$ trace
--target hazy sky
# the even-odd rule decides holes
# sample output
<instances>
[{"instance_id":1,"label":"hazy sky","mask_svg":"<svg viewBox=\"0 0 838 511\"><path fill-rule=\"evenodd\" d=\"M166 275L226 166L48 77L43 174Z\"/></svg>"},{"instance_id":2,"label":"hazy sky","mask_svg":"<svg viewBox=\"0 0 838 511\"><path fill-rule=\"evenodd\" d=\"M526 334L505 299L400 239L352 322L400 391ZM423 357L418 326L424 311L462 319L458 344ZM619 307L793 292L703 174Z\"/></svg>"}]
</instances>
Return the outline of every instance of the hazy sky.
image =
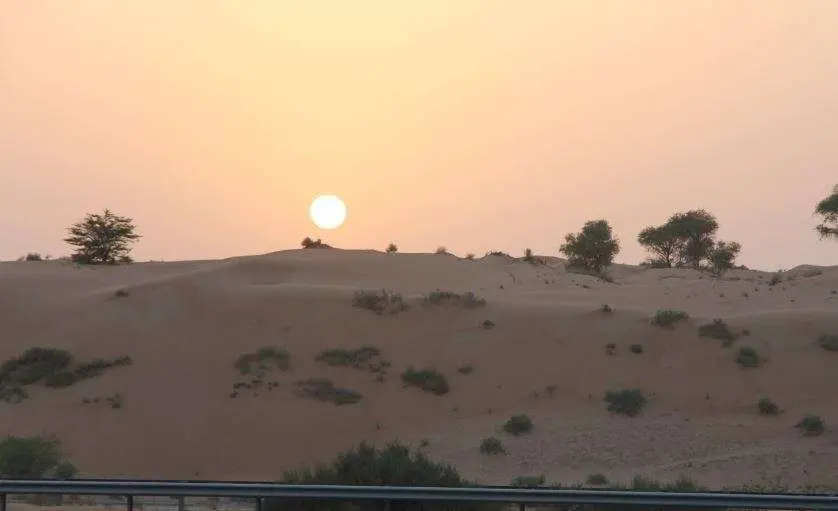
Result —
<instances>
[{"instance_id":1,"label":"hazy sky","mask_svg":"<svg viewBox=\"0 0 838 511\"><path fill-rule=\"evenodd\" d=\"M88 212L107 208L134 218L143 237L134 254L139 259L211 258L295 248L306 234L345 248L383 248L392 240L404 251L432 251L440 244L459 254L500 249L519 255L526 247L555 256L564 235L589 219L608 218L624 245L619 261L638 262L645 254L635 241L641 227L662 222L674 211L704 207L719 217L721 237L742 242L742 263L770 270L805 263L838 265L838 243L818 240L812 210L838 180L838 0L525 0L320 1L240 0L3 1L0 15L0 259L13 259L28 251L65 255L64 228ZM348 222L337 231L318 231L307 217L310 200L320 192L343 196L349 208Z\"/></svg>"}]
</instances>

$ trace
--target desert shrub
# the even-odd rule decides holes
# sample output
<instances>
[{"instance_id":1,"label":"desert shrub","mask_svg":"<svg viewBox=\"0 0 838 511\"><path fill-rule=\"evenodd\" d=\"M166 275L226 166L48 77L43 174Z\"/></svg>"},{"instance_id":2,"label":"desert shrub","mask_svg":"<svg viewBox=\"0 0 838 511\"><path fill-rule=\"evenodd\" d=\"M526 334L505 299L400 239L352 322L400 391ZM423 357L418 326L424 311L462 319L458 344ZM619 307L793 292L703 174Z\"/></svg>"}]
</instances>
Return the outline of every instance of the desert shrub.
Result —
<instances>
[{"instance_id":1,"label":"desert shrub","mask_svg":"<svg viewBox=\"0 0 838 511\"><path fill-rule=\"evenodd\" d=\"M503 257L510 257L508 253L501 251L497 250L493 250L491 251L490 251L485 254L486 256Z\"/></svg>"},{"instance_id":2,"label":"desert shrub","mask_svg":"<svg viewBox=\"0 0 838 511\"><path fill-rule=\"evenodd\" d=\"M762 360L758 352L753 347L741 347L738 351L735 361L741 366L749 368L760 367Z\"/></svg>"},{"instance_id":3,"label":"desert shrub","mask_svg":"<svg viewBox=\"0 0 838 511\"><path fill-rule=\"evenodd\" d=\"M614 343L610 343L606 344L606 353L609 355L614 355L616 352L616 344Z\"/></svg>"},{"instance_id":4,"label":"desert shrub","mask_svg":"<svg viewBox=\"0 0 838 511\"><path fill-rule=\"evenodd\" d=\"M523 259L524 261L532 264L537 262L537 260L533 253L532 249L526 247L525 252Z\"/></svg>"},{"instance_id":5,"label":"desert shrub","mask_svg":"<svg viewBox=\"0 0 838 511\"><path fill-rule=\"evenodd\" d=\"M65 478L68 473L71 478L75 473L75 469L69 461L58 440L52 437L36 436L21 437L9 436L0 442L0 477L12 479L37 479L54 477Z\"/></svg>"},{"instance_id":6,"label":"desert shrub","mask_svg":"<svg viewBox=\"0 0 838 511\"><path fill-rule=\"evenodd\" d=\"M475 254L471 253L468 253L463 257L467 260L474 260L475 258Z\"/></svg>"},{"instance_id":7,"label":"desert shrub","mask_svg":"<svg viewBox=\"0 0 838 511\"><path fill-rule=\"evenodd\" d=\"M515 436L519 436L531 433L533 429L533 423L529 416L522 414L518 414L510 417L502 427L503 431L508 434Z\"/></svg>"},{"instance_id":8,"label":"desert shrub","mask_svg":"<svg viewBox=\"0 0 838 511\"><path fill-rule=\"evenodd\" d=\"M130 262L130 244L136 242L140 237L136 232L132 219L115 215L107 209L101 214L87 214L83 220L73 225L68 229L70 235L63 241L77 248L72 255L73 261L80 264L114 264Z\"/></svg>"},{"instance_id":9,"label":"desert shrub","mask_svg":"<svg viewBox=\"0 0 838 511\"><path fill-rule=\"evenodd\" d=\"M601 486L609 484L608 478L604 474L598 473L587 475L586 482L588 485L597 486Z\"/></svg>"},{"instance_id":10,"label":"desert shrub","mask_svg":"<svg viewBox=\"0 0 838 511\"><path fill-rule=\"evenodd\" d=\"M401 377L405 385L416 387L424 391L437 395L443 395L449 392L450 388L446 377L441 373L433 369L428 368L417 370L409 367L402 373Z\"/></svg>"},{"instance_id":11,"label":"desert shrub","mask_svg":"<svg viewBox=\"0 0 838 511\"><path fill-rule=\"evenodd\" d=\"M435 305L452 304L461 306L465 308L476 308L486 305L485 299L479 297L472 292L458 293L447 291L436 290L427 294L424 299L425 305Z\"/></svg>"},{"instance_id":12,"label":"desert shrub","mask_svg":"<svg viewBox=\"0 0 838 511\"><path fill-rule=\"evenodd\" d=\"M31 262L39 262L44 260L43 256L39 253L33 252L31 252L26 254L23 258L24 261Z\"/></svg>"},{"instance_id":13,"label":"desert shrub","mask_svg":"<svg viewBox=\"0 0 838 511\"><path fill-rule=\"evenodd\" d=\"M282 371L286 371L290 369L290 353L284 349L267 346L259 348L257 351L243 354L238 357L234 363L234 367L242 374L248 374L254 371L254 366L261 371L265 371L269 369L271 364Z\"/></svg>"},{"instance_id":14,"label":"desert shrub","mask_svg":"<svg viewBox=\"0 0 838 511\"><path fill-rule=\"evenodd\" d=\"M489 438L484 438L481 442L479 449L482 454L489 455L499 455L506 454L507 452L501 440L495 437L487 437Z\"/></svg>"},{"instance_id":15,"label":"desert shrub","mask_svg":"<svg viewBox=\"0 0 838 511\"><path fill-rule=\"evenodd\" d=\"M568 259L568 266L581 268L601 274L604 269L612 264L615 255L619 253L619 242L612 236L612 229L606 220L596 220L585 223L580 233L566 235L565 242L560 248L560 252L566 255Z\"/></svg>"},{"instance_id":16,"label":"desert shrub","mask_svg":"<svg viewBox=\"0 0 838 511\"><path fill-rule=\"evenodd\" d=\"M440 246L435 250L435 254L440 255L448 255L449 253L446 247L442 246Z\"/></svg>"},{"instance_id":17,"label":"desert shrub","mask_svg":"<svg viewBox=\"0 0 838 511\"><path fill-rule=\"evenodd\" d=\"M332 463L285 472L281 480L284 484L311 485L333 484L342 485L376 485L454 487L471 487L475 485L462 477L453 466L432 461L423 451L398 443L391 443L380 449L371 444L365 442L347 452L338 455ZM351 509L358 511L382 511L386 509L397 511L500 511L503 506L491 504L460 502L419 503L415 502L393 502L388 505L382 502L364 501L350 504L337 501L328 501L281 499L266 499L264 511L347 511Z\"/></svg>"},{"instance_id":18,"label":"desert shrub","mask_svg":"<svg viewBox=\"0 0 838 511\"><path fill-rule=\"evenodd\" d=\"M297 389L296 394L301 397L334 404L339 405L355 404L361 400L363 396L359 393L349 389L337 387L332 381L326 378L311 378L296 382Z\"/></svg>"},{"instance_id":19,"label":"desert shrub","mask_svg":"<svg viewBox=\"0 0 838 511\"><path fill-rule=\"evenodd\" d=\"M774 286L782 282L783 280L782 276L782 272L778 271L779 272L774 273L768 283L768 285L773 287Z\"/></svg>"},{"instance_id":20,"label":"desert shrub","mask_svg":"<svg viewBox=\"0 0 838 511\"><path fill-rule=\"evenodd\" d=\"M536 488L544 486L546 482L546 479L544 475L540 475L538 476L520 476L516 477L510 482L510 486L517 488Z\"/></svg>"},{"instance_id":21,"label":"desert shrub","mask_svg":"<svg viewBox=\"0 0 838 511\"><path fill-rule=\"evenodd\" d=\"M811 414L806 414L796 425L796 427L802 430L804 435L809 436L816 436L822 434L825 428L825 424L821 417Z\"/></svg>"},{"instance_id":22,"label":"desert shrub","mask_svg":"<svg viewBox=\"0 0 838 511\"><path fill-rule=\"evenodd\" d=\"M730 329L726 322L719 318L715 318L711 323L705 324L698 327L698 332L699 336L712 338L728 342L729 343L735 341L738 337L738 335Z\"/></svg>"},{"instance_id":23,"label":"desert shrub","mask_svg":"<svg viewBox=\"0 0 838 511\"><path fill-rule=\"evenodd\" d=\"M12 386L0 386L0 400L7 403L13 404L17 404L28 398L29 396L25 389L19 386L14 385Z\"/></svg>"},{"instance_id":24,"label":"desert shrub","mask_svg":"<svg viewBox=\"0 0 838 511\"><path fill-rule=\"evenodd\" d=\"M815 213L821 217L822 221L815 229L819 234L822 239L829 239L838 240L838 184L833 189L831 194L819 202L816 206Z\"/></svg>"},{"instance_id":25,"label":"desert shrub","mask_svg":"<svg viewBox=\"0 0 838 511\"><path fill-rule=\"evenodd\" d=\"M769 398L762 398L757 402L758 409L760 414L765 415L776 415L780 413L779 406Z\"/></svg>"},{"instance_id":26,"label":"desert shrub","mask_svg":"<svg viewBox=\"0 0 838 511\"><path fill-rule=\"evenodd\" d=\"M720 275L727 270L735 267L735 260L741 249L741 245L736 242L732 242L718 241L709 252L708 257L711 271L716 275Z\"/></svg>"},{"instance_id":27,"label":"desert shrub","mask_svg":"<svg viewBox=\"0 0 838 511\"><path fill-rule=\"evenodd\" d=\"M482 325L484 329L493 329L495 325L496 324L492 321L487 319L482 322Z\"/></svg>"},{"instance_id":28,"label":"desert shrub","mask_svg":"<svg viewBox=\"0 0 838 511\"><path fill-rule=\"evenodd\" d=\"M644 352L644 348L642 344L634 344L630 345L630 351L635 354L641 354Z\"/></svg>"},{"instance_id":29,"label":"desert shrub","mask_svg":"<svg viewBox=\"0 0 838 511\"><path fill-rule=\"evenodd\" d=\"M321 352L315 357L316 361L324 363L331 366L338 366L360 368L364 364L369 362L380 355L380 350L375 346L365 345L353 350L343 349L328 349Z\"/></svg>"},{"instance_id":30,"label":"desert shrub","mask_svg":"<svg viewBox=\"0 0 838 511\"><path fill-rule=\"evenodd\" d=\"M617 391L607 391L604 399L607 404L607 410L613 413L625 415L633 417L639 414L648 401L640 389L625 389Z\"/></svg>"},{"instance_id":31,"label":"desert shrub","mask_svg":"<svg viewBox=\"0 0 838 511\"><path fill-rule=\"evenodd\" d=\"M609 314L613 312L613 308L607 304L603 304L600 309L600 313L601 312L605 314Z\"/></svg>"},{"instance_id":32,"label":"desert shrub","mask_svg":"<svg viewBox=\"0 0 838 511\"><path fill-rule=\"evenodd\" d=\"M388 253L394 253L398 252L398 246L393 243L391 243L387 246L386 251Z\"/></svg>"},{"instance_id":33,"label":"desert shrub","mask_svg":"<svg viewBox=\"0 0 838 511\"><path fill-rule=\"evenodd\" d=\"M73 356L65 350L39 347L34 347L28 349L18 357L7 360L0 367L0 386L13 385L29 385L45 379L52 374L64 371L70 364Z\"/></svg>"},{"instance_id":34,"label":"desert shrub","mask_svg":"<svg viewBox=\"0 0 838 511\"><path fill-rule=\"evenodd\" d=\"M334 248L329 245L323 242L319 238L315 240L309 237L305 237L301 242L302 249L327 249Z\"/></svg>"},{"instance_id":35,"label":"desert shrub","mask_svg":"<svg viewBox=\"0 0 838 511\"><path fill-rule=\"evenodd\" d=\"M363 309L370 310L382 316L385 312L392 314L396 314L407 309L407 305L404 301L402 295L387 289L379 290L359 290L355 292L353 299L353 306Z\"/></svg>"},{"instance_id":36,"label":"desert shrub","mask_svg":"<svg viewBox=\"0 0 838 511\"><path fill-rule=\"evenodd\" d=\"M838 335L830 334L821 334L817 340L818 345L824 349L828 351L838 351Z\"/></svg>"},{"instance_id":37,"label":"desert shrub","mask_svg":"<svg viewBox=\"0 0 838 511\"><path fill-rule=\"evenodd\" d=\"M633 478L630 489L634 491L649 492L687 492L689 493L704 492L708 489L700 485L685 476L680 477L674 481L670 482L662 482L641 476L637 476Z\"/></svg>"},{"instance_id":38,"label":"desert shrub","mask_svg":"<svg viewBox=\"0 0 838 511\"><path fill-rule=\"evenodd\" d=\"M457 369L458 373L465 375L470 374L475 370L471 364L464 364Z\"/></svg>"},{"instance_id":39,"label":"desert shrub","mask_svg":"<svg viewBox=\"0 0 838 511\"><path fill-rule=\"evenodd\" d=\"M119 289L114 292L114 296L118 298L122 298L127 297L129 296L129 292L127 290L123 289Z\"/></svg>"},{"instance_id":40,"label":"desert shrub","mask_svg":"<svg viewBox=\"0 0 838 511\"><path fill-rule=\"evenodd\" d=\"M688 320L690 318L689 314L685 311L673 309L661 309L656 312L652 319L652 324L664 328L672 328L676 323Z\"/></svg>"}]
</instances>

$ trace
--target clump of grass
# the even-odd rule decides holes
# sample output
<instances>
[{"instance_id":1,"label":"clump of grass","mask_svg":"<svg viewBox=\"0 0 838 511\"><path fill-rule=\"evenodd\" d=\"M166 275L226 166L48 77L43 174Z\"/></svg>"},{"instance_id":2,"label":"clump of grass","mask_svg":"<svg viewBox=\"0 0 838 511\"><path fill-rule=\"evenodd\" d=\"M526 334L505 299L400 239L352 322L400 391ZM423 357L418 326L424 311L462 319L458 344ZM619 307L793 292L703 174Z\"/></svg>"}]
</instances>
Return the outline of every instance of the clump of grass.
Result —
<instances>
[{"instance_id":1,"label":"clump of grass","mask_svg":"<svg viewBox=\"0 0 838 511\"><path fill-rule=\"evenodd\" d=\"M634 344L630 345L630 351L635 354L641 354L644 352L644 348L642 344Z\"/></svg>"},{"instance_id":2,"label":"clump of grass","mask_svg":"<svg viewBox=\"0 0 838 511\"><path fill-rule=\"evenodd\" d=\"M796 427L802 430L805 436L816 436L822 434L825 429L825 424L821 417L811 414L806 414L796 425Z\"/></svg>"},{"instance_id":3,"label":"clump of grass","mask_svg":"<svg viewBox=\"0 0 838 511\"><path fill-rule=\"evenodd\" d=\"M396 314L400 312L405 311L408 307L401 294L395 292L387 289L379 290L359 290L355 292L353 299L353 306L359 308L374 311L377 315L382 315L386 312L392 314Z\"/></svg>"},{"instance_id":4,"label":"clump of grass","mask_svg":"<svg viewBox=\"0 0 838 511\"><path fill-rule=\"evenodd\" d=\"M428 368L417 370L409 366L402 374L401 377L405 385L416 387L424 391L437 395L443 395L449 392L450 388L446 377L441 373L433 369Z\"/></svg>"},{"instance_id":5,"label":"clump of grass","mask_svg":"<svg viewBox=\"0 0 838 511\"><path fill-rule=\"evenodd\" d=\"M608 343L606 346L606 353L609 355L614 355L616 352L616 344L614 343Z\"/></svg>"},{"instance_id":6,"label":"clump of grass","mask_svg":"<svg viewBox=\"0 0 838 511\"><path fill-rule=\"evenodd\" d=\"M362 368L362 366L380 355L380 350L375 346L365 345L353 350L345 349L328 349L321 352L315 357L316 361L324 363L331 366L344 367L352 367L358 369Z\"/></svg>"},{"instance_id":7,"label":"clump of grass","mask_svg":"<svg viewBox=\"0 0 838 511\"><path fill-rule=\"evenodd\" d=\"M726 322L719 318L715 318L711 323L705 324L698 327L698 334L702 337L708 337L724 341L728 344L734 342L738 337L738 335L730 329Z\"/></svg>"},{"instance_id":8,"label":"clump of grass","mask_svg":"<svg viewBox=\"0 0 838 511\"><path fill-rule=\"evenodd\" d=\"M822 348L828 351L838 351L838 335L830 334L821 334L817 340L818 345Z\"/></svg>"},{"instance_id":9,"label":"clump of grass","mask_svg":"<svg viewBox=\"0 0 838 511\"><path fill-rule=\"evenodd\" d=\"M546 482L546 479L544 475L540 475L538 476L520 476L516 477L510 482L510 486L518 488L536 488L544 486Z\"/></svg>"},{"instance_id":10,"label":"clump of grass","mask_svg":"<svg viewBox=\"0 0 838 511\"><path fill-rule=\"evenodd\" d=\"M482 324L483 328L488 330L494 328L495 324L493 321L486 319L488 320L484 320Z\"/></svg>"},{"instance_id":11,"label":"clump of grass","mask_svg":"<svg viewBox=\"0 0 838 511\"><path fill-rule=\"evenodd\" d=\"M123 407L124 399L121 394L118 393L106 399L107 403L114 409L120 409Z\"/></svg>"},{"instance_id":12,"label":"clump of grass","mask_svg":"<svg viewBox=\"0 0 838 511\"><path fill-rule=\"evenodd\" d=\"M648 401L640 389L624 389L617 391L607 391L604 400L607 404L607 411L614 413L634 417L640 413Z\"/></svg>"},{"instance_id":13,"label":"clump of grass","mask_svg":"<svg viewBox=\"0 0 838 511\"><path fill-rule=\"evenodd\" d=\"M762 359L758 352L753 347L741 347L738 351L735 361L742 367L751 368L759 367L762 363Z\"/></svg>"},{"instance_id":14,"label":"clump of grass","mask_svg":"<svg viewBox=\"0 0 838 511\"><path fill-rule=\"evenodd\" d=\"M127 290L123 289L119 289L114 292L114 296L118 298L121 298L129 296L129 292Z\"/></svg>"},{"instance_id":15,"label":"clump of grass","mask_svg":"<svg viewBox=\"0 0 838 511\"><path fill-rule=\"evenodd\" d=\"M510 417L502 427L503 431L508 434L515 436L519 436L531 433L534 426L530 417L524 414L518 414Z\"/></svg>"},{"instance_id":16,"label":"clump of grass","mask_svg":"<svg viewBox=\"0 0 838 511\"><path fill-rule=\"evenodd\" d=\"M464 364L457 369L458 373L461 374L465 375L470 374L474 371L474 367L470 364Z\"/></svg>"},{"instance_id":17,"label":"clump of grass","mask_svg":"<svg viewBox=\"0 0 838 511\"><path fill-rule=\"evenodd\" d=\"M9 359L0 366L0 385L5 386L10 384L21 386L37 383L52 374L65 370L70 364L73 356L65 350L39 347L28 348L20 357Z\"/></svg>"},{"instance_id":18,"label":"clump of grass","mask_svg":"<svg viewBox=\"0 0 838 511\"><path fill-rule=\"evenodd\" d=\"M610 305L606 304L603 304L600 309L600 312L607 314L613 313L613 309Z\"/></svg>"},{"instance_id":19,"label":"clump of grass","mask_svg":"<svg viewBox=\"0 0 838 511\"><path fill-rule=\"evenodd\" d=\"M783 281L782 276L782 272L777 272L772 275L772 276L768 283L769 286L772 287L782 282Z\"/></svg>"},{"instance_id":20,"label":"clump of grass","mask_svg":"<svg viewBox=\"0 0 838 511\"><path fill-rule=\"evenodd\" d=\"M586 481L587 484L593 486L603 486L608 484L609 482L608 478L603 474L599 473L595 473L587 476Z\"/></svg>"},{"instance_id":21,"label":"clump of grass","mask_svg":"<svg viewBox=\"0 0 838 511\"><path fill-rule=\"evenodd\" d=\"M234 367L242 374L249 374L254 371L254 366L260 371L267 371L271 364L275 367L282 371L288 371L290 368L290 353L284 349L267 346L259 348L257 351L243 354L238 357L234 363Z\"/></svg>"},{"instance_id":22,"label":"clump of grass","mask_svg":"<svg viewBox=\"0 0 838 511\"><path fill-rule=\"evenodd\" d=\"M689 314L685 311L674 309L661 309L656 312L652 319L652 324L664 328L672 328L677 323L688 320L690 318Z\"/></svg>"},{"instance_id":23,"label":"clump of grass","mask_svg":"<svg viewBox=\"0 0 838 511\"><path fill-rule=\"evenodd\" d=\"M485 299L479 297L472 292L458 293L447 291L436 290L426 295L424 299L425 305L437 305L452 304L468 308L476 308L486 305Z\"/></svg>"},{"instance_id":24,"label":"clump of grass","mask_svg":"<svg viewBox=\"0 0 838 511\"><path fill-rule=\"evenodd\" d=\"M479 450L482 454L489 455L502 455L507 453L507 451L500 439L493 437L483 438L480 445Z\"/></svg>"},{"instance_id":25,"label":"clump of grass","mask_svg":"<svg viewBox=\"0 0 838 511\"><path fill-rule=\"evenodd\" d=\"M296 382L297 390L296 394L300 397L331 403L335 405L343 405L354 404L360 401L363 396L359 393L349 389L337 387L330 379L324 378L309 378L309 379Z\"/></svg>"},{"instance_id":26,"label":"clump of grass","mask_svg":"<svg viewBox=\"0 0 838 511\"><path fill-rule=\"evenodd\" d=\"M503 257L510 257L509 254L502 251L497 250L493 250L486 253L486 256Z\"/></svg>"},{"instance_id":27,"label":"clump of grass","mask_svg":"<svg viewBox=\"0 0 838 511\"><path fill-rule=\"evenodd\" d=\"M778 405L773 401L769 398L762 398L757 402L758 409L760 414L765 415L776 415L780 413L780 409Z\"/></svg>"}]
</instances>

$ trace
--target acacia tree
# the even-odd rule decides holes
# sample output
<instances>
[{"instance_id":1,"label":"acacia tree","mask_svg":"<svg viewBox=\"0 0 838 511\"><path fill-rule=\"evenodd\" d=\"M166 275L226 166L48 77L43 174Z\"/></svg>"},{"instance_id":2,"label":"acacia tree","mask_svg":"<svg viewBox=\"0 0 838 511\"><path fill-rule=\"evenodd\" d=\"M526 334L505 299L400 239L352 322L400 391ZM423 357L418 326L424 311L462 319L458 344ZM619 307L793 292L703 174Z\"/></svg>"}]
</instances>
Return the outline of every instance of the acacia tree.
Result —
<instances>
[{"instance_id":1,"label":"acacia tree","mask_svg":"<svg viewBox=\"0 0 838 511\"><path fill-rule=\"evenodd\" d=\"M620 252L619 241L613 237L612 228L605 219L585 222L581 232L577 234L566 234L565 242L560 248L560 252L568 256L568 266L582 268L590 272L600 273L605 268L613 263L614 256Z\"/></svg>"},{"instance_id":2,"label":"acacia tree","mask_svg":"<svg viewBox=\"0 0 838 511\"><path fill-rule=\"evenodd\" d=\"M654 254L649 261L652 266L670 268L678 263L680 255L683 249L684 241L676 235L675 230L671 224L668 223L660 226L651 226L644 229L638 234L638 242L645 248Z\"/></svg>"},{"instance_id":3,"label":"acacia tree","mask_svg":"<svg viewBox=\"0 0 838 511\"><path fill-rule=\"evenodd\" d=\"M715 245L709 255L710 269L717 275L722 274L725 270L733 268L735 260L741 249L741 244L734 242L718 241Z\"/></svg>"},{"instance_id":4,"label":"acacia tree","mask_svg":"<svg viewBox=\"0 0 838 511\"><path fill-rule=\"evenodd\" d=\"M87 214L85 219L75 224L68 229L70 236L63 241L78 248L72 256L74 261L84 264L116 264L122 262L132 262L129 256L131 244L141 237L134 232L135 228L132 218L117 216L107 209L101 214Z\"/></svg>"},{"instance_id":5,"label":"acacia tree","mask_svg":"<svg viewBox=\"0 0 838 511\"><path fill-rule=\"evenodd\" d=\"M818 203L815 212L823 218L822 223L815 227L821 238L827 238L838 239L838 184L833 189L832 194Z\"/></svg>"}]
</instances>

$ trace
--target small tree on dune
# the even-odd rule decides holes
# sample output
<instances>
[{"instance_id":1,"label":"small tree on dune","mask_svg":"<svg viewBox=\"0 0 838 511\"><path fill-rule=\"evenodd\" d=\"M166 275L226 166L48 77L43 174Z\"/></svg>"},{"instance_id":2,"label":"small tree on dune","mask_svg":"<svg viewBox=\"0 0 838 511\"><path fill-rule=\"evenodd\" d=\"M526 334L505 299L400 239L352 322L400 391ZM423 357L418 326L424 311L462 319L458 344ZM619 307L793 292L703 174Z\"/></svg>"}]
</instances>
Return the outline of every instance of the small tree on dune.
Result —
<instances>
[{"instance_id":1,"label":"small tree on dune","mask_svg":"<svg viewBox=\"0 0 838 511\"><path fill-rule=\"evenodd\" d=\"M65 243L78 247L72 256L73 261L83 264L114 264L131 262L129 245L141 237L135 233L135 227L131 218L118 216L106 209L102 214L87 214L85 219L75 224L68 229L70 236L64 239Z\"/></svg>"},{"instance_id":2,"label":"small tree on dune","mask_svg":"<svg viewBox=\"0 0 838 511\"><path fill-rule=\"evenodd\" d=\"M677 264L685 243L683 239L677 236L674 226L669 223L659 226L651 226L644 229L639 233L638 239L639 244L654 254L649 261L652 266L670 268Z\"/></svg>"},{"instance_id":3,"label":"small tree on dune","mask_svg":"<svg viewBox=\"0 0 838 511\"><path fill-rule=\"evenodd\" d=\"M614 256L620 252L618 239L613 238L612 229L605 219L585 222L581 232L577 234L566 234L565 242L560 248L560 252L567 256L569 266L579 268L600 274L605 268L613 263Z\"/></svg>"},{"instance_id":4,"label":"small tree on dune","mask_svg":"<svg viewBox=\"0 0 838 511\"><path fill-rule=\"evenodd\" d=\"M830 238L838 240L838 184L833 189L832 194L819 202L814 212L822 217L822 223L815 227L821 238Z\"/></svg>"},{"instance_id":5,"label":"small tree on dune","mask_svg":"<svg viewBox=\"0 0 838 511\"><path fill-rule=\"evenodd\" d=\"M712 250L709 255L710 267L713 273L719 275L726 270L734 267L735 260L741 249L741 245L736 242L732 242L718 241Z\"/></svg>"},{"instance_id":6,"label":"small tree on dune","mask_svg":"<svg viewBox=\"0 0 838 511\"><path fill-rule=\"evenodd\" d=\"M703 210L693 210L682 213L677 213L668 221L677 237L683 240L680 257L682 264L695 269L700 269L702 261L708 258L714 246L714 241L713 237L718 229L719 225L715 217L708 212Z\"/></svg>"}]
</instances>

